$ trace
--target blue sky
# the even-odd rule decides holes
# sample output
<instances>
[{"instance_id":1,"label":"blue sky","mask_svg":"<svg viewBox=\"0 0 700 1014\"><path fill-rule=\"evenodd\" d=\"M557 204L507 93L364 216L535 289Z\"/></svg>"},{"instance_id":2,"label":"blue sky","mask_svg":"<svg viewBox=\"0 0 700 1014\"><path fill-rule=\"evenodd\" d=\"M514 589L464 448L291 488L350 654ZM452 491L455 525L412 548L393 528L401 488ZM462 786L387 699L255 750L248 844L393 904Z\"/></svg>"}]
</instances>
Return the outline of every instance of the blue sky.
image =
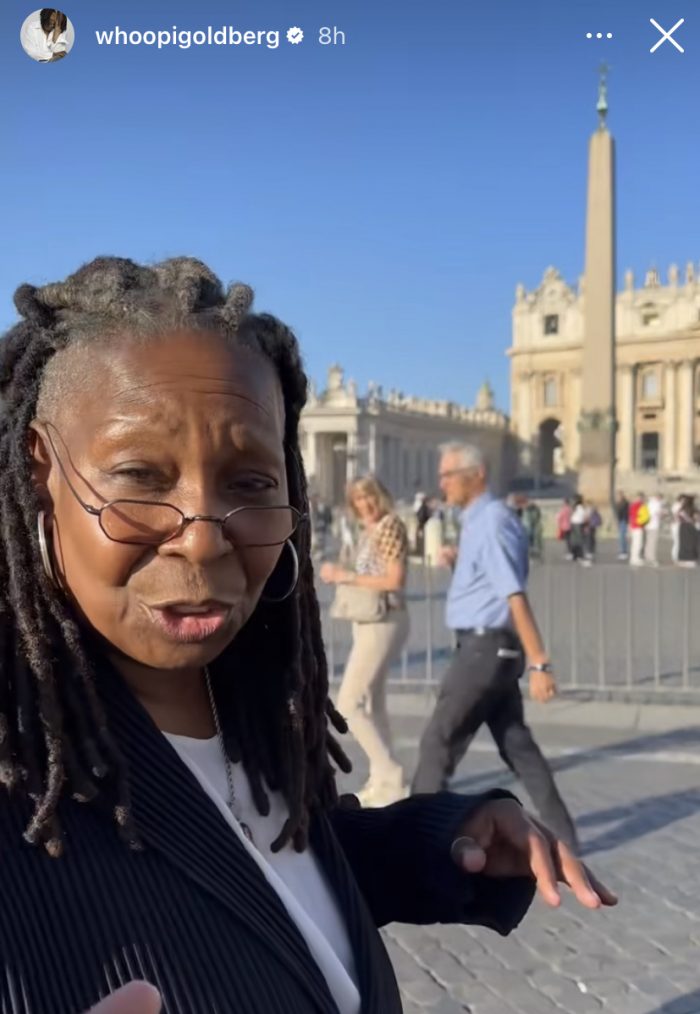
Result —
<instances>
[{"instance_id":1,"label":"blue sky","mask_svg":"<svg viewBox=\"0 0 700 1014\"><path fill-rule=\"evenodd\" d=\"M610 124L618 145L618 264L637 271L700 259L697 110L700 91L700 0L516 2L354 0L163 3L123 0L113 6L88 0L67 0L77 45L66 61L45 67L29 61L18 45L19 29L32 4L6 0L0 13L3 173L1 217L5 239L0 252L0 327L15 319L10 296L19 282L58 279L96 254L110 253L148 260L184 253L202 257L226 280L242 279L256 288L258 306L282 317L298 331L310 374L321 380L329 363L339 360L362 387L369 379L413 393L470 402L485 375L493 382L500 404L507 407L510 314L517 281L533 288L551 263L573 282L582 270L587 141L595 125L597 65L603 57L610 61ZM233 27L283 30L297 23L307 34L301 46L169 49L97 47L94 30L117 25L130 29ZM668 27L686 17L677 34L685 55L666 43L652 56L648 49L659 37L648 18ZM314 38L323 24L345 31L345 47L320 47ZM586 40L586 31L613 32L613 40Z\"/></svg>"}]
</instances>

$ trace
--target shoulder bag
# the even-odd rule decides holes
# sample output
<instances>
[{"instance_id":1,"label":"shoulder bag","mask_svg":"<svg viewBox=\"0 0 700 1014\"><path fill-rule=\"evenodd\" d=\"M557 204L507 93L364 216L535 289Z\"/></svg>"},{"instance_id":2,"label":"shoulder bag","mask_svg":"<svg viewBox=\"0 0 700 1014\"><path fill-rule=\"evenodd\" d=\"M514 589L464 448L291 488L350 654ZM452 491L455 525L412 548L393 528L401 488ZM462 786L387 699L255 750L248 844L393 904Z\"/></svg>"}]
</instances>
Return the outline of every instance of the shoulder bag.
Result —
<instances>
[{"instance_id":1,"label":"shoulder bag","mask_svg":"<svg viewBox=\"0 0 700 1014\"><path fill-rule=\"evenodd\" d=\"M348 584L339 584L336 588L335 596L331 606L330 614L333 619L338 619L360 623L368 623L381 622L387 614L388 606L386 593L369 588Z\"/></svg>"}]
</instances>

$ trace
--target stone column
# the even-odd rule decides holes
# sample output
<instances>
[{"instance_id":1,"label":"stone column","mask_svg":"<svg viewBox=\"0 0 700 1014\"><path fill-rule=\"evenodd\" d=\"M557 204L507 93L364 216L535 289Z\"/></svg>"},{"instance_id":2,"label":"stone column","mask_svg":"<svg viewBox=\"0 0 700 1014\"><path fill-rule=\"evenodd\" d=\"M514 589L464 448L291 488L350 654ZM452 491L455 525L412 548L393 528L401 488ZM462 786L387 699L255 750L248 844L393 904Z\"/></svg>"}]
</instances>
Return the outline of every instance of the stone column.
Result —
<instances>
[{"instance_id":1,"label":"stone column","mask_svg":"<svg viewBox=\"0 0 700 1014\"><path fill-rule=\"evenodd\" d=\"M377 452L377 437L376 424L373 420L369 425L368 454L368 464L369 472L376 475L377 467L377 461L378 457Z\"/></svg>"},{"instance_id":2,"label":"stone column","mask_svg":"<svg viewBox=\"0 0 700 1014\"><path fill-rule=\"evenodd\" d=\"M357 452L357 432L349 431L346 438L346 482L350 483L356 478L358 469Z\"/></svg>"},{"instance_id":3,"label":"stone column","mask_svg":"<svg viewBox=\"0 0 700 1014\"><path fill-rule=\"evenodd\" d=\"M306 444L304 456L304 465L305 471L309 479L317 480L318 476L318 435L313 432L307 432L306 437Z\"/></svg>"},{"instance_id":4,"label":"stone column","mask_svg":"<svg viewBox=\"0 0 700 1014\"><path fill-rule=\"evenodd\" d=\"M665 367L664 429L663 467L665 472L672 472L677 466L677 419L676 372L677 364L673 361L667 361Z\"/></svg>"},{"instance_id":5,"label":"stone column","mask_svg":"<svg viewBox=\"0 0 700 1014\"><path fill-rule=\"evenodd\" d=\"M520 417L521 423L519 427L518 436L521 442L521 464L527 469L537 465L534 459L532 426L533 422L533 383L534 373L530 371L524 371L519 376L519 389Z\"/></svg>"},{"instance_id":6,"label":"stone column","mask_svg":"<svg viewBox=\"0 0 700 1014\"><path fill-rule=\"evenodd\" d=\"M618 451L617 468L623 472L628 472L634 470L635 412L634 379L635 375L634 366L623 365L619 367L620 381L620 402L618 415L619 429L617 435L617 447Z\"/></svg>"},{"instance_id":7,"label":"stone column","mask_svg":"<svg viewBox=\"0 0 700 1014\"><path fill-rule=\"evenodd\" d=\"M693 469L694 400L694 365L692 361L683 361L680 365L678 373L678 386L679 430L677 468L685 474Z\"/></svg>"},{"instance_id":8,"label":"stone column","mask_svg":"<svg viewBox=\"0 0 700 1014\"><path fill-rule=\"evenodd\" d=\"M578 469L581 450L581 436L578 425L581 409L581 369L575 368L570 371L569 376L568 391L565 399L571 406L567 412L565 404L563 414L564 422L565 465L567 469Z\"/></svg>"}]
</instances>

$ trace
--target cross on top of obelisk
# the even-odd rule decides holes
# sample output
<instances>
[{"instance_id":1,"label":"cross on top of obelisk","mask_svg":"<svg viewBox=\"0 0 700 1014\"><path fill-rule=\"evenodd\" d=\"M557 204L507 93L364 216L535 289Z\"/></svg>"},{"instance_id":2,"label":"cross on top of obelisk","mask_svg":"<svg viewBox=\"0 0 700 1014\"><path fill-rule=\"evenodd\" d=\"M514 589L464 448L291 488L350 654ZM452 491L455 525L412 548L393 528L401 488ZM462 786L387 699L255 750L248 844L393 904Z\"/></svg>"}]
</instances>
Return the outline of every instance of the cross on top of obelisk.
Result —
<instances>
[{"instance_id":1,"label":"cross on top of obelisk","mask_svg":"<svg viewBox=\"0 0 700 1014\"><path fill-rule=\"evenodd\" d=\"M607 86L607 79L609 67L606 63L602 63L599 68L600 78L599 77L598 99L596 108L599 116L599 130L606 130L606 119L608 111Z\"/></svg>"}]
</instances>

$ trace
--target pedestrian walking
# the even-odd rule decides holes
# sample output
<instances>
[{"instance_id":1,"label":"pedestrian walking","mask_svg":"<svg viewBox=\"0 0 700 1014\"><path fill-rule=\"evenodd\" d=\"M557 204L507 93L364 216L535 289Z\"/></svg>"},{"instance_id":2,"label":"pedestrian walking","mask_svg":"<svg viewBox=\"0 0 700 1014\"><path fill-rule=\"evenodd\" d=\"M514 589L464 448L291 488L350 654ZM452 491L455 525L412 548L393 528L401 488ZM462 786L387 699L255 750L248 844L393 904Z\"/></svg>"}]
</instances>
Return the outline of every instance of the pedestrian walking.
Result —
<instances>
[{"instance_id":1,"label":"pedestrian walking","mask_svg":"<svg viewBox=\"0 0 700 1014\"><path fill-rule=\"evenodd\" d=\"M643 557L645 537L645 529L649 520L649 511L647 506L645 494L640 492L630 505L629 514L630 546L630 565L635 567L642 566L644 561Z\"/></svg>"},{"instance_id":2,"label":"pedestrian walking","mask_svg":"<svg viewBox=\"0 0 700 1014\"><path fill-rule=\"evenodd\" d=\"M543 533L542 512L539 506L533 501L528 501L525 505L521 517L522 523L528 538L529 553L531 558L539 560L542 558L543 548Z\"/></svg>"},{"instance_id":3,"label":"pedestrian walking","mask_svg":"<svg viewBox=\"0 0 700 1014\"><path fill-rule=\"evenodd\" d=\"M698 514L694 497L686 495L682 499L678 514L679 534L678 565L685 567L697 567L699 552Z\"/></svg>"},{"instance_id":4,"label":"pedestrian walking","mask_svg":"<svg viewBox=\"0 0 700 1014\"><path fill-rule=\"evenodd\" d=\"M595 560L597 549L597 533L603 523L601 514L595 503L589 502L586 504L587 514L584 531L584 564L591 565Z\"/></svg>"},{"instance_id":5,"label":"pedestrian walking","mask_svg":"<svg viewBox=\"0 0 700 1014\"><path fill-rule=\"evenodd\" d=\"M571 525L572 507L569 499L565 499L556 517L557 531L557 538L564 543L565 549L565 556L567 560L573 559L571 544Z\"/></svg>"},{"instance_id":6,"label":"pedestrian walking","mask_svg":"<svg viewBox=\"0 0 700 1014\"><path fill-rule=\"evenodd\" d=\"M423 494L421 501L415 513L416 528L415 545L416 556L424 557L425 547L425 527L427 522L430 518L432 513L428 496Z\"/></svg>"},{"instance_id":7,"label":"pedestrian walking","mask_svg":"<svg viewBox=\"0 0 700 1014\"><path fill-rule=\"evenodd\" d=\"M347 720L349 729L369 759L369 779L359 794L362 804L385 805L407 796L403 769L393 753L386 697L386 682L389 669L398 658L409 634L410 623L404 595L408 556L408 536L404 523L395 512L390 494L374 476L366 476L353 481L348 488L348 504L363 529L357 548L354 571L328 562L320 570L321 581L339 585L331 612L334 616L352 621L352 644L337 699L337 707Z\"/></svg>"},{"instance_id":8,"label":"pedestrian walking","mask_svg":"<svg viewBox=\"0 0 700 1014\"><path fill-rule=\"evenodd\" d=\"M647 506L649 517L645 530L644 562L656 568L658 561L659 537L664 516L666 511L663 499L657 494L652 494L648 500Z\"/></svg>"},{"instance_id":9,"label":"pedestrian walking","mask_svg":"<svg viewBox=\"0 0 700 1014\"><path fill-rule=\"evenodd\" d=\"M571 517L570 544L571 556L574 561L584 561L587 542L587 529L589 512L581 496L577 496L574 501Z\"/></svg>"},{"instance_id":10,"label":"pedestrian walking","mask_svg":"<svg viewBox=\"0 0 700 1014\"><path fill-rule=\"evenodd\" d=\"M440 483L447 501L462 508L459 546L445 549L445 562L455 566L447 600L446 623L456 634L456 648L440 689L435 709L421 740L419 759L411 790L415 793L443 790L480 726L486 723L506 764L521 778L543 819L574 849L577 841L574 824L558 791L548 765L525 722L523 701L519 681L527 657L531 697L544 703L556 695L556 681L527 597L528 547L523 528L511 510L489 493L486 463L478 447L454 442L443 447L440 465Z\"/></svg>"},{"instance_id":11,"label":"pedestrian walking","mask_svg":"<svg viewBox=\"0 0 700 1014\"><path fill-rule=\"evenodd\" d=\"M623 491L618 491L615 503L615 515L617 523L618 535L618 559L625 562L629 557L628 533L629 531L629 516L630 502Z\"/></svg>"}]
</instances>

